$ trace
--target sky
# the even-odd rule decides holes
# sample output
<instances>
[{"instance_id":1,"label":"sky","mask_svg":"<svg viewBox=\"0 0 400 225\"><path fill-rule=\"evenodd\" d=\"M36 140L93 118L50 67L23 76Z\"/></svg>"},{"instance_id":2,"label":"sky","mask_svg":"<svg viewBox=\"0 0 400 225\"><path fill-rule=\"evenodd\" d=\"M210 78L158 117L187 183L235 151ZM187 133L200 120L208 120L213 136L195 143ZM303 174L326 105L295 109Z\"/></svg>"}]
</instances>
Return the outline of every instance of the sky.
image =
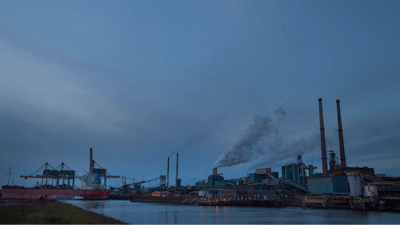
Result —
<instances>
[{"instance_id":1,"label":"sky","mask_svg":"<svg viewBox=\"0 0 400 225\"><path fill-rule=\"evenodd\" d=\"M375 168L375 172L398 177L400 166L400 89L400 1L387 1L167 1L11 1L0 0L0 177L0 185L6 185L11 164L13 184L31 186L40 179L21 179L19 175L30 175L47 162L54 167L64 163L81 176L89 169L89 150L92 146L95 161L111 174L142 180L149 180L166 174L168 156L170 156L170 185L175 183L176 153L179 152L179 175L184 186L206 178L224 156L236 157L232 166L221 166L218 170L227 179L243 177L257 168L271 168L281 174L281 166L295 161L297 154L302 154L305 165L314 164L321 173L318 98L322 98L327 142L327 150L334 150L339 158L339 147L336 99L340 99L345 151L348 166L366 166ZM118 186L119 179L108 179L108 185Z\"/></svg>"}]
</instances>

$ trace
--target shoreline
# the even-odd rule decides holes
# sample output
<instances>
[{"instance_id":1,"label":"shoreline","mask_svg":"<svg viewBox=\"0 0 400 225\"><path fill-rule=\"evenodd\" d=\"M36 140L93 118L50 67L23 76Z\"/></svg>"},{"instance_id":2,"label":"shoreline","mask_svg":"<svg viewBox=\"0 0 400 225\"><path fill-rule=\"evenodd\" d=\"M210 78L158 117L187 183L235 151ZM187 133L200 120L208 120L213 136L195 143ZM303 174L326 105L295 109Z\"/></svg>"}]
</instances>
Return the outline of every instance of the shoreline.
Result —
<instances>
[{"instance_id":1,"label":"shoreline","mask_svg":"<svg viewBox=\"0 0 400 225\"><path fill-rule=\"evenodd\" d=\"M289 199L285 201L278 205L271 203L273 202L261 201L219 201L218 203L214 202L210 203L202 201L200 197L190 196L168 196L164 197L144 196L130 196L129 198L125 198L125 200L129 200L131 202L154 203L177 204L185 205L202 206L228 206L251 207L262 207L273 208L296 207L320 209L333 210L337 209L348 210L368 211L391 212L396 213L400 213L400 209L398 208L384 207L382 211L379 207L371 207L364 209L351 209L351 205L347 202L326 202L324 207L318 203L309 203L304 207L302 203L302 199Z\"/></svg>"},{"instance_id":2,"label":"shoreline","mask_svg":"<svg viewBox=\"0 0 400 225\"><path fill-rule=\"evenodd\" d=\"M55 200L49 200L45 199L41 200L33 199L0 199L0 221L4 224L41 224L50 223L73 224L126 224L124 222L99 214L83 209L73 205Z\"/></svg>"}]
</instances>

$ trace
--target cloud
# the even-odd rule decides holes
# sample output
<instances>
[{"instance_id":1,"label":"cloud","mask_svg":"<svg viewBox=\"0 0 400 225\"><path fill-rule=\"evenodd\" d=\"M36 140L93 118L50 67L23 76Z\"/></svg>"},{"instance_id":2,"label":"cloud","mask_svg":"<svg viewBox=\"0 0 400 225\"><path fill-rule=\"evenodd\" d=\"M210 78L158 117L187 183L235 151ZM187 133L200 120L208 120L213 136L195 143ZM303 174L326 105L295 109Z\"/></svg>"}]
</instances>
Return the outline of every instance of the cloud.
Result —
<instances>
[{"instance_id":1,"label":"cloud","mask_svg":"<svg viewBox=\"0 0 400 225\"><path fill-rule=\"evenodd\" d=\"M25 120L35 123L41 126L46 126L50 127L57 123L61 127L71 127L92 132L121 132L122 126L129 118L128 112L114 104L112 99L106 95L99 94L95 95L78 87L77 84L63 76L65 71L61 68L55 65L47 64L32 58L28 55L15 51L0 41L0 45L3 50L0 54L0 98L3 103L0 107L1 111L17 115Z\"/></svg>"},{"instance_id":2,"label":"cloud","mask_svg":"<svg viewBox=\"0 0 400 225\"><path fill-rule=\"evenodd\" d=\"M274 114L278 116L279 120L281 120L285 118L286 114L286 112L283 107L281 107L277 108L274 112Z\"/></svg>"}]
</instances>

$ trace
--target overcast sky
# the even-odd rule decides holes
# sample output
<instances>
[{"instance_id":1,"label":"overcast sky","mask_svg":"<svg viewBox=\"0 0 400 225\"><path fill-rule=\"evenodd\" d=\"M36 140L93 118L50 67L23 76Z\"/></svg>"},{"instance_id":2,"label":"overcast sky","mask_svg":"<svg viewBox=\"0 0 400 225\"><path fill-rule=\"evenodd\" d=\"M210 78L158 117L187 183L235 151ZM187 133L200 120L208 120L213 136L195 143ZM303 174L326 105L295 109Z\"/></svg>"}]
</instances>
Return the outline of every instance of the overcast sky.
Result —
<instances>
[{"instance_id":1,"label":"overcast sky","mask_svg":"<svg viewBox=\"0 0 400 225\"><path fill-rule=\"evenodd\" d=\"M255 168L271 167L281 175L281 166L295 160L297 153L302 153L305 164L315 164L321 173L321 155L319 139L314 137L319 134L318 97L323 99L324 115L328 149L339 153L337 128L336 99L341 101L344 143L348 166L363 166L374 167L377 174L400 175L400 89L400 1L389 1L150 1L3 1L0 6L0 176L7 173L11 162L14 184L22 185L21 175L29 175L46 162L55 167L63 162L81 175L89 169L89 148L93 147L95 160L112 174L147 180L166 174L167 158L171 153L180 152L179 176L184 185L206 178L206 171L209 175L218 158L242 140L258 118L272 119L275 131L274 136L257 136L245 163L218 169L227 179L245 176ZM176 160L175 153L171 158L170 184L174 184ZM274 116L274 111L281 107L286 114L281 121ZM6 185L8 176L0 178L0 185ZM37 180L24 180L24 185L33 185ZM110 185L117 183L117 179L108 181Z\"/></svg>"}]
</instances>

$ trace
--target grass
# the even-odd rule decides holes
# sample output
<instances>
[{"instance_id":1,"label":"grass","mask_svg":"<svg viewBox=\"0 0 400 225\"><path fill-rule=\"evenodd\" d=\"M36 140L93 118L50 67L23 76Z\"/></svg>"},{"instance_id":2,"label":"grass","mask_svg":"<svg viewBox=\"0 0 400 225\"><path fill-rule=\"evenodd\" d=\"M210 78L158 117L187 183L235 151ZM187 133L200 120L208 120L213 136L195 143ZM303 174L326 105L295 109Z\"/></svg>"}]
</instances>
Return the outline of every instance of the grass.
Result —
<instances>
[{"instance_id":1,"label":"grass","mask_svg":"<svg viewBox=\"0 0 400 225\"><path fill-rule=\"evenodd\" d=\"M124 224L123 222L79 208L75 206L53 200L7 200L2 204L0 204L0 223L5 224Z\"/></svg>"}]
</instances>

